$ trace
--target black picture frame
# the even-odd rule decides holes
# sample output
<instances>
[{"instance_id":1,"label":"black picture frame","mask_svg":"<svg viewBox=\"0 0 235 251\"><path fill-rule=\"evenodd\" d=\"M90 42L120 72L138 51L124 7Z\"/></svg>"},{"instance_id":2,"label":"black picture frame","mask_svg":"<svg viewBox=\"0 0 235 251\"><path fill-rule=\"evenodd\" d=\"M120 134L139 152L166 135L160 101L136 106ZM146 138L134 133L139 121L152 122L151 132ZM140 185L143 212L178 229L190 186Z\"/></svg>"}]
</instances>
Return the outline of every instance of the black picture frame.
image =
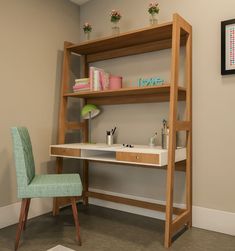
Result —
<instances>
[{"instance_id":1,"label":"black picture frame","mask_svg":"<svg viewBox=\"0 0 235 251\"><path fill-rule=\"evenodd\" d=\"M226 42L226 27L229 26L234 25L234 29L235 27L235 19L229 19L231 20L222 21L221 24L221 75L226 75L235 74L235 69L228 69L226 66L228 50L230 50L230 46L229 49ZM235 56L235 47L233 47L234 54Z\"/></svg>"}]
</instances>

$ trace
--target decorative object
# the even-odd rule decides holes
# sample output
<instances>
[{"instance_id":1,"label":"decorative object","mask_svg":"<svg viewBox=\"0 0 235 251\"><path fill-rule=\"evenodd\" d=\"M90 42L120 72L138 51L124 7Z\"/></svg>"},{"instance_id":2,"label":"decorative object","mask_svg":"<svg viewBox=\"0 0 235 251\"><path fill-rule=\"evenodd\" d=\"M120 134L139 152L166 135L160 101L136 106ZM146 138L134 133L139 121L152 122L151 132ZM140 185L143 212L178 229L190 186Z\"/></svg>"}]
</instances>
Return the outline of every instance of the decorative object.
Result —
<instances>
[{"instance_id":1,"label":"decorative object","mask_svg":"<svg viewBox=\"0 0 235 251\"><path fill-rule=\"evenodd\" d=\"M151 137L149 142L149 146L156 146L157 134L157 132L155 132L155 134Z\"/></svg>"},{"instance_id":2,"label":"decorative object","mask_svg":"<svg viewBox=\"0 0 235 251\"><path fill-rule=\"evenodd\" d=\"M151 2L149 5L148 11L150 15L150 25L156 25L158 23L157 14L158 14L160 9L159 8L159 4L156 2Z\"/></svg>"},{"instance_id":3,"label":"decorative object","mask_svg":"<svg viewBox=\"0 0 235 251\"><path fill-rule=\"evenodd\" d=\"M98 107L92 104L88 104L86 105L82 108L81 115L83 119L89 119L89 136L88 143L91 143L91 119L97 116L100 112L101 111L97 108Z\"/></svg>"},{"instance_id":4,"label":"decorative object","mask_svg":"<svg viewBox=\"0 0 235 251\"><path fill-rule=\"evenodd\" d=\"M221 75L235 74L235 19L225 21L221 22Z\"/></svg>"},{"instance_id":5,"label":"decorative object","mask_svg":"<svg viewBox=\"0 0 235 251\"><path fill-rule=\"evenodd\" d=\"M123 77L119 76L110 75L109 78L109 89L112 90L117 90L121 88L122 88L122 78Z\"/></svg>"},{"instance_id":6,"label":"decorative object","mask_svg":"<svg viewBox=\"0 0 235 251\"><path fill-rule=\"evenodd\" d=\"M120 22L121 16L120 12L116 11L117 10L112 10L110 15L111 17L110 22L111 20L112 26L112 35L119 35L120 33L119 20Z\"/></svg>"},{"instance_id":7,"label":"decorative object","mask_svg":"<svg viewBox=\"0 0 235 251\"><path fill-rule=\"evenodd\" d=\"M92 30L92 28L91 23L90 25L87 21L83 26L83 29L85 34L86 40L89 40L90 38L90 34Z\"/></svg>"},{"instance_id":8,"label":"decorative object","mask_svg":"<svg viewBox=\"0 0 235 251\"><path fill-rule=\"evenodd\" d=\"M138 87L154 86L158 86L164 84L165 81L159 77L153 77L151 78L146 79L142 78L139 78L138 83Z\"/></svg>"}]
</instances>

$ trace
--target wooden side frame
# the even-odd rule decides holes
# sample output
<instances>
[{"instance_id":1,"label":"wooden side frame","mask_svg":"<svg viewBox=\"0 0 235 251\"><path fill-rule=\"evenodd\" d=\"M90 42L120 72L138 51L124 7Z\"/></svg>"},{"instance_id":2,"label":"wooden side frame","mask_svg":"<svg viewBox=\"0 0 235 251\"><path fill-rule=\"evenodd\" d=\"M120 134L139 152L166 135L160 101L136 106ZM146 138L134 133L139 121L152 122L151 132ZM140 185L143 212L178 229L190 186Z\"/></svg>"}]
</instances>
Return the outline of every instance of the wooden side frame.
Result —
<instances>
[{"instance_id":1,"label":"wooden side frame","mask_svg":"<svg viewBox=\"0 0 235 251\"><path fill-rule=\"evenodd\" d=\"M168 248L171 246L172 238L179 230L187 225L191 228L192 222L192 27L182 18L178 14L174 14L173 18L172 45L172 54L171 77L170 103L169 126L169 148L167 172L166 195L166 211L165 234L164 246ZM186 139L187 156L186 165L186 211L179 215L173 220L173 199L174 185L175 163L176 132L180 130L186 131L187 136ZM178 89L179 79L179 68L180 46L180 33L182 29L187 33L186 48L185 78L186 84L186 121L178 121L177 118Z\"/></svg>"},{"instance_id":2,"label":"wooden side frame","mask_svg":"<svg viewBox=\"0 0 235 251\"><path fill-rule=\"evenodd\" d=\"M70 122L67 121L67 115L68 97L63 95L69 91L70 72L71 52L68 48L73 44L69 42L64 42L64 47L63 68L61 85L60 98L59 118L58 135L58 144L64 144L65 142L66 131L71 129L82 130L83 139L82 140L83 142L87 142L88 136L88 125L86 120L80 123ZM58 198L53 198L53 216L58 215L60 207L70 204L70 199L67 197L62 197ZM88 189L88 162L83 160L83 187L85 191ZM81 64L83 68L82 74L88 78L88 71L89 67L88 65L86 55L81 58ZM56 163L56 173L60 174L63 170L63 158L57 156ZM84 203L88 205L88 198L83 196Z\"/></svg>"}]
</instances>

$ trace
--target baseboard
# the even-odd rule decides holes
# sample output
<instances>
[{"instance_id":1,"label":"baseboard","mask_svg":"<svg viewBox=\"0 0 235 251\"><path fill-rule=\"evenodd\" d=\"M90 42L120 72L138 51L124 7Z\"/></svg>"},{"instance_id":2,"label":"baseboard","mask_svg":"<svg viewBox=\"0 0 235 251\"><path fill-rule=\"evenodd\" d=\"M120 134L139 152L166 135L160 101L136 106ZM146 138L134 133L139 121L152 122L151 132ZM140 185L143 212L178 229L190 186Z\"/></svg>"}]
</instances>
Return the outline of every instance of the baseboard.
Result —
<instances>
[{"instance_id":1,"label":"baseboard","mask_svg":"<svg viewBox=\"0 0 235 251\"><path fill-rule=\"evenodd\" d=\"M235 213L206 208L195 206L193 206L193 226L199 228L231 235L235 237ZM165 214L163 213L137 207L105 201L93 198L89 198L89 203L92 204L104 207L118 210L131 213L158 219L165 220ZM161 201L153 199L146 198L135 196L117 193L109 192L97 189L90 189L90 191L118 196L132 199L141 200L145 201L164 205L166 201ZM183 208L186 206L183 204L174 204L175 207Z\"/></svg>"},{"instance_id":2,"label":"baseboard","mask_svg":"<svg viewBox=\"0 0 235 251\"><path fill-rule=\"evenodd\" d=\"M0 208L0 229L17 223L19 219L20 208L21 206L21 202L18 202L7 206L1 207ZM31 218L47 213L51 211L52 211L52 199L48 198L44 199L42 199L35 198L31 200L30 208L28 217Z\"/></svg>"},{"instance_id":3,"label":"baseboard","mask_svg":"<svg viewBox=\"0 0 235 251\"><path fill-rule=\"evenodd\" d=\"M193 226L199 228L231 235L235 237L235 213L200 207L197 206L193 206ZM160 212L155 211L117 203L100 200L101 199L90 198L88 203L103 207L131 213L148 217L164 220L165 218L165 214ZM0 207L0 229L17 223L19 215L20 209L20 202L18 202L4 207ZM52 210L52 199L38 199L34 198L36 199L32 199L29 214L29 219L49 212ZM117 193L104 191L103 190L95 189L90 188L90 191L129 198L133 199L146 201L159 204L164 204L166 202L158 200L136 196ZM180 204L175 204L173 205L182 208L186 205Z\"/></svg>"},{"instance_id":4,"label":"baseboard","mask_svg":"<svg viewBox=\"0 0 235 251\"><path fill-rule=\"evenodd\" d=\"M193 226L196 227L204 229L222 233L230 235L235 236L235 213L207 208L200 207L196 206L193 206Z\"/></svg>"}]
</instances>

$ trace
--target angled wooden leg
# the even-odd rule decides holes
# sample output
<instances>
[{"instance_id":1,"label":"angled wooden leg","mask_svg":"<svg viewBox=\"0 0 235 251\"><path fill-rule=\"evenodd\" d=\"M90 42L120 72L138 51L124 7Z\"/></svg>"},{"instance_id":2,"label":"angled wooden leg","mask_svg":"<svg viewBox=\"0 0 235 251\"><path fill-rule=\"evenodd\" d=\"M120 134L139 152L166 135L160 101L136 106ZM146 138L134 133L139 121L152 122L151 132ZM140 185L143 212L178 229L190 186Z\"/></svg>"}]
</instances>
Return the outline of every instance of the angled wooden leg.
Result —
<instances>
[{"instance_id":1,"label":"angled wooden leg","mask_svg":"<svg viewBox=\"0 0 235 251\"><path fill-rule=\"evenodd\" d=\"M26 206L25 215L23 229L24 231L26 228L26 227L28 215L30 204L31 199L29 198L30 199L26 199Z\"/></svg>"},{"instance_id":2,"label":"angled wooden leg","mask_svg":"<svg viewBox=\"0 0 235 251\"><path fill-rule=\"evenodd\" d=\"M57 197L53 198L53 216L59 215L60 202L60 198L55 198ZM57 174L61 174L63 169L63 158L59 157L61 158L57 157L56 162L56 172Z\"/></svg>"},{"instance_id":3,"label":"angled wooden leg","mask_svg":"<svg viewBox=\"0 0 235 251\"><path fill-rule=\"evenodd\" d=\"M76 230L76 237L79 244L80 246L81 244L80 229L78 217L78 215L76 201L76 197L71 197L71 202L72 208L74 219Z\"/></svg>"},{"instance_id":4,"label":"angled wooden leg","mask_svg":"<svg viewBox=\"0 0 235 251\"><path fill-rule=\"evenodd\" d=\"M20 238L24 223L25 216L26 212L26 209L27 199L22 199L21 205L21 209L20 213L19 222L16 235L15 246L15 250L17 250L19 245L19 242Z\"/></svg>"}]
</instances>

